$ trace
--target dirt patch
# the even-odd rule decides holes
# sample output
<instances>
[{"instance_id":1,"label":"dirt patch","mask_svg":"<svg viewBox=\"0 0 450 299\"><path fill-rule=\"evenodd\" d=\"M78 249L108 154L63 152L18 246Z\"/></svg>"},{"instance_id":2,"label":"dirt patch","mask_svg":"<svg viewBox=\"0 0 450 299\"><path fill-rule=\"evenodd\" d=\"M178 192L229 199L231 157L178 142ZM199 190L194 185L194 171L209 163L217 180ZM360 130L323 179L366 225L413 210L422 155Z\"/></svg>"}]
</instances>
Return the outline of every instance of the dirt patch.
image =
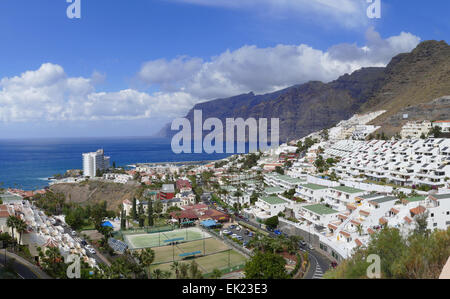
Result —
<instances>
[{"instance_id":1,"label":"dirt patch","mask_svg":"<svg viewBox=\"0 0 450 299\"><path fill-rule=\"evenodd\" d=\"M120 206L125 199L131 200L137 195L138 187L134 185L112 183L93 181L89 182L84 182L76 184L57 184L50 187L51 191L63 193L66 197L66 201L88 205L98 203L102 201L107 201L108 209L116 211L120 211Z\"/></svg>"}]
</instances>

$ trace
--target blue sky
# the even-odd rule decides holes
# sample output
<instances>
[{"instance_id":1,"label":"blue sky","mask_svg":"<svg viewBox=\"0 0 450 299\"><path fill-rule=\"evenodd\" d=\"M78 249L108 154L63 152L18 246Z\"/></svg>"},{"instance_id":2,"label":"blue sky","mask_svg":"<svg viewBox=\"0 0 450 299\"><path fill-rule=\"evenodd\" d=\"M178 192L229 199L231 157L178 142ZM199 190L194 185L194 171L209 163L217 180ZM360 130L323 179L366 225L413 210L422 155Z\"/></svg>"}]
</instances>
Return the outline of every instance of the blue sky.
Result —
<instances>
[{"instance_id":1,"label":"blue sky","mask_svg":"<svg viewBox=\"0 0 450 299\"><path fill-rule=\"evenodd\" d=\"M329 81L361 67L385 65L393 55L413 49L420 41L432 39L449 41L450 23L447 14L450 9L449 1L441 0L429 1L382 0L382 19L368 19L366 14L367 0L90 0L81 0L81 19L68 19L65 12L69 4L64 0L2 0L0 4L0 34L2 43L0 59L0 138L20 137L105 136L134 136L151 135L173 118L182 116L197 102L252 91L261 93L312 80Z\"/></svg>"}]
</instances>

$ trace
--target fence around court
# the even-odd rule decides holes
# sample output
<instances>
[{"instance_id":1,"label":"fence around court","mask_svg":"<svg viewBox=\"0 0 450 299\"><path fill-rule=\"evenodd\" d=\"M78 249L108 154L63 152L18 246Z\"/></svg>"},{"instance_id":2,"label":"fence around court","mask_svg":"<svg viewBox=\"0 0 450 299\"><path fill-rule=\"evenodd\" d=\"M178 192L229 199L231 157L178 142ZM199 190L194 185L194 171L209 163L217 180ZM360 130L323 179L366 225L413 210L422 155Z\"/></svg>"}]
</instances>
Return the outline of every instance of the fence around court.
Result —
<instances>
[{"instance_id":1,"label":"fence around court","mask_svg":"<svg viewBox=\"0 0 450 299\"><path fill-rule=\"evenodd\" d=\"M217 269L221 271L222 275L228 274L234 272L239 271L245 268L245 263L239 265L223 268ZM213 272L209 272L211 273L207 273L203 274L203 277L206 278L210 278L213 274Z\"/></svg>"},{"instance_id":2,"label":"fence around court","mask_svg":"<svg viewBox=\"0 0 450 299\"><path fill-rule=\"evenodd\" d=\"M115 236L120 236L122 239L124 235L129 235L146 234L163 232L172 231L176 229L177 227L169 225L165 225L167 226L153 227L132 228L130 229L117 231L112 234Z\"/></svg>"}]
</instances>

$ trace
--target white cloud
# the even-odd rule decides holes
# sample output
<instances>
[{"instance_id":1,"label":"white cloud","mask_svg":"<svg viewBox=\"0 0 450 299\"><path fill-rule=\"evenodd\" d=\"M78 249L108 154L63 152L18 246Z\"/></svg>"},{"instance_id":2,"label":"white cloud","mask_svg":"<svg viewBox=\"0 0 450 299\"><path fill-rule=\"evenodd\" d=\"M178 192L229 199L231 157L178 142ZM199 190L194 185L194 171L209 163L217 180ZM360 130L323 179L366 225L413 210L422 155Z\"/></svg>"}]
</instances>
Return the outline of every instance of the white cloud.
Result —
<instances>
[{"instance_id":1,"label":"white cloud","mask_svg":"<svg viewBox=\"0 0 450 299\"><path fill-rule=\"evenodd\" d=\"M144 63L142 69L138 74L139 79L149 85L159 85L162 91L173 92L173 86L179 86L176 90L184 92L203 100L230 96L251 91L258 93L268 92L313 80L328 82L346 73L350 73L362 67L375 66L385 66L395 54L411 51L420 42L420 38L409 33L404 33L384 39L371 27L366 34L367 44L359 47L355 44L341 44L333 46L327 51L318 50L304 44L296 45L279 45L268 48L259 48L255 46L245 46L234 51L227 51L206 61L196 58L177 58L171 61L160 60ZM172 85L170 76L174 76Z\"/></svg>"},{"instance_id":2,"label":"white cloud","mask_svg":"<svg viewBox=\"0 0 450 299\"><path fill-rule=\"evenodd\" d=\"M317 23L328 24L331 22L347 27L355 27L367 24L369 20L366 14L368 5L366 0L171 0L174 1L197 5L223 7L234 9L244 9L259 13L265 16L270 15L277 16L301 18L303 19L307 18Z\"/></svg>"},{"instance_id":3,"label":"white cloud","mask_svg":"<svg viewBox=\"0 0 450 299\"><path fill-rule=\"evenodd\" d=\"M49 63L45 63L37 70L25 72L19 76L0 79L0 121L7 122L78 120L124 120L148 118L161 113L169 117L175 117L190 107L195 102L190 95L182 92L149 94L130 89L117 92L95 92L95 81L103 77L94 72L93 78L76 78L68 77L61 66Z\"/></svg>"},{"instance_id":4,"label":"white cloud","mask_svg":"<svg viewBox=\"0 0 450 299\"><path fill-rule=\"evenodd\" d=\"M259 48L255 46L245 46L234 51L226 51L208 60L183 56L170 60L161 59L144 63L136 76L147 85L159 87L159 91L152 94L131 89L122 90L114 92L97 92L95 86L106 77L102 74L94 71L91 78L67 76L62 66L46 63L36 70L27 71L17 76L0 79L0 122L27 122L89 120L93 121L112 120L127 120L172 118L182 116L196 103L215 98L231 96L252 91L259 93L269 92L293 85L315 80L327 82L335 79L339 76L367 66L385 66L395 54L412 50L421 39L409 33L403 33L383 40L375 30L371 29L367 31L367 45L344 44L336 45L325 51L315 49L305 44L295 45L279 45L267 48Z\"/></svg>"}]
</instances>

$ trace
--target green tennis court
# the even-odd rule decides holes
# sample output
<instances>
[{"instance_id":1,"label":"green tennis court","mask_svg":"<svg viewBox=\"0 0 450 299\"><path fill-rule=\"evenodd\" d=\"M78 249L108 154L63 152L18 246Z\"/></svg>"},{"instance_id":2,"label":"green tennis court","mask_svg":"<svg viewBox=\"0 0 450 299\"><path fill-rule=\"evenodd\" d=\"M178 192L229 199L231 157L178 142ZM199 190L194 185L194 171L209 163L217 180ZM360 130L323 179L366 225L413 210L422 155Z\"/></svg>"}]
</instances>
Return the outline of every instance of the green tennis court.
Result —
<instances>
[{"instance_id":1,"label":"green tennis court","mask_svg":"<svg viewBox=\"0 0 450 299\"><path fill-rule=\"evenodd\" d=\"M182 229L157 233L146 234L128 235L124 235L124 240L128 245L130 249L137 249L158 247L168 245L163 241L174 239L183 238L185 242L193 241L211 237L208 233L204 232L197 228L188 228L186 229Z\"/></svg>"},{"instance_id":2,"label":"green tennis court","mask_svg":"<svg viewBox=\"0 0 450 299\"><path fill-rule=\"evenodd\" d=\"M223 251L228 250L228 246L222 242L213 238L207 238L209 239L198 240L180 244L173 246L166 246L156 247L152 248L155 253L155 258L154 263L164 263L183 260L183 258L179 256L180 254L198 251L202 251L201 255L207 255Z\"/></svg>"},{"instance_id":3,"label":"green tennis court","mask_svg":"<svg viewBox=\"0 0 450 299\"><path fill-rule=\"evenodd\" d=\"M187 260L181 260L177 262L180 264L190 264L194 260L198 265L203 274L207 274L212 272L216 268L220 270L226 269L230 267L234 267L243 265L247 260L245 256L234 250L230 249L231 250L224 251L209 255L195 258ZM150 267L151 270L159 269L165 271L171 271L172 273L171 278L175 278L171 267L173 263L168 261L167 263L155 264Z\"/></svg>"}]
</instances>

